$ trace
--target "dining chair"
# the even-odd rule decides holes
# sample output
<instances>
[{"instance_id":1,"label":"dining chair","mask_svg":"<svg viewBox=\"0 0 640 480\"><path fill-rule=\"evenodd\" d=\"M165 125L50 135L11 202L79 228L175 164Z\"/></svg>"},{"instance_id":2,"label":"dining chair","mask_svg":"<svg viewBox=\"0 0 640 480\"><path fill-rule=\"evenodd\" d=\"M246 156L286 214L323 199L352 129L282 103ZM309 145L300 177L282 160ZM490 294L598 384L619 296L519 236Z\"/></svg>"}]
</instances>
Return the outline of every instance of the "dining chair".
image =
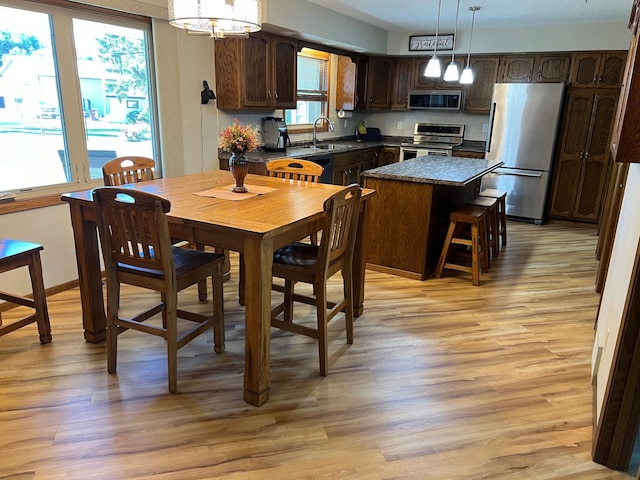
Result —
<instances>
[{"instance_id":1,"label":"dining chair","mask_svg":"<svg viewBox=\"0 0 640 480\"><path fill-rule=\"evenodd\" d=\"M287 180L302 181L319 182L320 178L324 171L322 166L311 161L299 159L284 158L269 161L266 165L267 172L269 176ZM239 260L239 304L245 305L244 288L245 283L244 274L244 256L240 253ZM318 245L318 238L317 233L310 234L310 240L312 244ZM275 289L283 292L282 286L276 286Z\"/></svg>"},{"instance_id":2,"label":"dining chair","mask_svg":"<svg viewBox=\"0 0 640 480\"><path fill-rule=\"evenodd\" d=\"M120 156L106 162L102 167L104 184L108 186L116 186L150 180L154 179L153 170L155 167L155 161L150 158L139 156Z\"/></svg>"},{"instance_id":3,"label":"dining chair","mask_svg":"<svg viewBox=\"0 0 640 480\"><path fill-rule=\"evenodd\" d=\"M275 251L273 259L273 277L285 279L284 301L271 310L271 326L304 335L318 340L320 372L324 377L328 372L328 356L327 325L340 311L345 313L347 343L353 344L353 280L352 267L361 193L361 187L355 183L334 194L324 202L325 219L319 246L297 241ZM317 326L313 328L299 323L294 323L293 306L294 301L316 306ZM327 300L327 280L338 272L342 274L343 286L342 298L336 302ZM313 285L313 296L294 293L294 286L298 281Z\"/></svg>"},{"instance_id":4,"label":"dining chair","mask_svg":"<svg viewBox=\"0 0 640 480\"><path fill-rule=\"evenodd\" d=\"M106 162L102 167L103 173L103 178L105 186L119 186L131 183L135 183L154 179L153 170L155 167L155 161L150 158L139 156L120 156ZM201 281L198 287L198 296L200 300L207 300L206 281ZM172 242L180 244L187 242L196 249L204 251L204 245L198 244L192 244L187 240L173 238Z\"/></svg>"},{"instance_id":5,"label":"dining chair","mask_svg":"<svg viewBox=\"0 0 640 480\"><path fill-rule=\"evenodd\" d=\"M116 373L118 334L128 329L132 329L164 338L167 344L169 392L175 392L177 387L177 350L212 327L214 334L214 348L217 353L224 352L223 266L224 256L220 254L172 246L166 214L170 211L170 202L166 199L143 191L116 187L100 187L93 190L97 221L106 272L107 294L107 364L109 373ZM213 289L212 316L178 309L178 292L209 277L212 277ZM127 284L160 292L160 302L130 318L120 317L120 284ZM178 332L178 319L188 320L196 324L186 331ZM162 324L158 325L143 322L162 312Z\"/></svg>"},{"instance_id":6,"label":"dining chair","mask_svg":"<svg viewBox=\"0 0 640 480\"><path fill-rule=\"evenodd\" d=\"M309 160L295 159L278 159L269 161L266 166L269 176L285 179L300 181L309 181L318 183L324 171L324 167ZM313 244L318 245L317 234L313 233L310 237Z\"/></svg>"},{"instance_id":7,"label":"dining chair","mask_svg":"<svg viewBox=\"0 0 640 480\"><path fill-rule=\"evenodd\" d=\"M52 338L44 285L40 253L43 249L43 245L12 239L0 238L0 273L11 271L23 267L28 267L32 289L31 298L21 295L0 291L0 299L15 304L28 307L33 310L32 314L4 325L0 314L0 337L32 323L37 323L40 341L43 344L49 343Z\"/></svg>"},{"instance_id":8,"label":"dining chair","mask_svg":"<svg viewBox=\"0 0 640 480\"><path fill-rule=\"evenodd\" d=\"M309 160L295 159L288 159L278 159L269 161L266 166L269 176L293 180L318 182L324 170L322 166Z\"/></svg>"}]
</instances>

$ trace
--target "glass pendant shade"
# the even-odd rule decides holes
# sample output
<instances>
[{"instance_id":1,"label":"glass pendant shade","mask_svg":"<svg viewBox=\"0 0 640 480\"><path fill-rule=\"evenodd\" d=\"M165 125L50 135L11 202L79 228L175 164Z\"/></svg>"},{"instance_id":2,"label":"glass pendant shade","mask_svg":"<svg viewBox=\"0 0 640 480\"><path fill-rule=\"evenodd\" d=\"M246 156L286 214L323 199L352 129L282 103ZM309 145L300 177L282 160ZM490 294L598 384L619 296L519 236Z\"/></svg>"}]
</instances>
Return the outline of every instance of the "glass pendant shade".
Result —
<instances>
[{"instance_id":1,"label":"glass pendant shade","mask_svg":"<svg viewBox=\"0 0 640 480\"><path fill-rule=\"evenodd\" d=\"M449 82L454 82L458 81L459 77L459 69L457 64L453 61L451 61L447 66L444 76L444 81Z\"/></svg>"},{"instance_id":2,"label":"glass pendant shade","mask_svg":"<svg viewBox=\"0 0 640 480\"><path fill-rule=\"evenodd\" d=\"M425 69L424 75L427 77L435 77L439 78L441 74L441 67L439 58L435 54L429 61Z\"/></svg>"},{"instance_id":3,"label":"glass pendant shade","mask_svg":"<svg viewBox=\"0 0 640 480\"><path fill-rule=\"evenodd\" d=\"M250 33L259 31L261 27L261 6L262 0L168 0L169 23L173 26L184 29L189 33L206 34L216 38L222 38L226 36L246 36Z\"/></svg>"},{"instance_id":4,"label":"glass pendant shade","mask_svg":"<svg viewBox=\"0 0 640 480\"><path fill-rule=\"evenodd\" d=\"M459 83L462 84L472 84L474 79L472 70L469 65L465 68L464 68L460 77Z\"/></svg>"},{"instance_id":5,"label":"glass pendant shade","mask_svg":"<svg viewBox=\"0 0 640 480\"><path fill-rule=\"evenodd\" d=\"M470 55L473 36L475 19L475 15L476 11L480 10L481 6L471 6L467 9L472 12L471 32L469 42L469 47L466 66L461 74L459 84L472 84L474 80L473 72L470 66Z\"/></svg>"}]
</instances>

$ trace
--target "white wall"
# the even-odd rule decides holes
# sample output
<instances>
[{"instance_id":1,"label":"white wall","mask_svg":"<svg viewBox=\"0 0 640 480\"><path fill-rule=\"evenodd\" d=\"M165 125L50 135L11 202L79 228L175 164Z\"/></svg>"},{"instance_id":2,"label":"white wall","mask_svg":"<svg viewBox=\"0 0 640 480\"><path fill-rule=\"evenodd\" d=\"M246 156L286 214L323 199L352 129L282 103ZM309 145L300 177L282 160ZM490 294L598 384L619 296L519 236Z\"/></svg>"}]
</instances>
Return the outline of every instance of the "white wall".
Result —
<instances>
[{"instance_id":1,"label":"white wall","mask_svg":"<svg viewBox=\"0 0 640 480\"><path fill-rule=\"evenodd\" d=\"M478 27L478 17L476 17L471 49L472 54L478 54L536 52L550 52L604 50L628 50L631 36L626 23L612 23L503 27L486 28ZM409 35L425 34L421 32L408 34L404 32L391 32L389 36L388 55L416 55L417 52L408 52ZM459 28L456 37L456 55L466 55L469 49L470 27ZM423 52L424 56L430 56L433 52Z\"/></svg>"},{"instance_id":2,"label":"white wall","mask_svg":"<svg viewBox=\"0 0 640 480\"><path fill-rule=\"evenodd\" d=\"M640 201L640 191L637 187L640 183L640 164L631 164L629 170L610 260L598 315L596 338L594 345L594 367L597 377L596 418L599 418L620 331L621 319L629 292L634 265L634 260L637 256L640 239L640 218L637 207Z\"/></svg>"}]
</instances>

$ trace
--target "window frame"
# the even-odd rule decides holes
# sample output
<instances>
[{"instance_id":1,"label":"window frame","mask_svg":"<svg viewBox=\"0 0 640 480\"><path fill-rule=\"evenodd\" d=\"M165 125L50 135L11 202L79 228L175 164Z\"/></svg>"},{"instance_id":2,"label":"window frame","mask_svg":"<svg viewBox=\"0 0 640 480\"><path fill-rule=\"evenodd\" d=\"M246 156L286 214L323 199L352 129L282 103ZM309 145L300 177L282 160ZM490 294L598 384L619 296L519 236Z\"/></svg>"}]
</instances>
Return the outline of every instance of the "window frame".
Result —
<instances>
[{"instance_id":1,"label":"window frame","mask_svg":"<svg viewBox=\"0 0 640 480\"><path fill-rule=\"evenodd\" d=\"M151 122L154 157L160 157L159 117L156 90L156 80L152 24L152 19L147 16L111 10L96 6L76 3L66 0L40 0L36 1L0 0L0 6L41 13L49 15L52 29L52 51L62 112L68 112L62 124L65 144L69 146L69 154L70 168L77 172L73 181L66 183L11 190L3 193L15 193L15 199L0 203L0 215L61 204L60 195L67 192L86 190L103 184L103 179L88 179L88 158L87 145L85 141L85 130L82 116L72 113L82 111L81 95L73 33L73 18L141 30L145 32L147 70L149 79L148 98ZM156 158L156 175L161 176L161 161Z\"/></svg>"},{"instance_id":2,"label":"window frame","mask_svg":"<svg viewBox=\"0 0 640 480\"><path fill-rule=\"evenodd\" d=\"M327 62L327 91L324 116L325 114L328 118L331 102L330 96L331 92L331 80L332 56L330 53L306 47L297 55L326 60ZM287 129L290 134L308 133L313 132L313 124L310 123L306 124L297 124L287 125ZM327 122L322 122L316 129L317 132L325 132L329 131ZM282 117L284 118L284 109Z\"/></svg>"}]
</instances>

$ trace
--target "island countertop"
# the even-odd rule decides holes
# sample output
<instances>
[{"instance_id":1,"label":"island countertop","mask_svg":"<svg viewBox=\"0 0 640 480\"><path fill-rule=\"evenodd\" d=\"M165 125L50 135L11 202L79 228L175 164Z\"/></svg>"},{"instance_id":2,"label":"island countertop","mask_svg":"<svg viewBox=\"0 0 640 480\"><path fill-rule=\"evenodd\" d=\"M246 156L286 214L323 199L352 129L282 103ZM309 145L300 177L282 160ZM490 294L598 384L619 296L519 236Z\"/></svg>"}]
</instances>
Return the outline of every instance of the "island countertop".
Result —
<instances>
[{"instance_id":1,"label":"island countertop","mask_svg":"<svg viewBox=\"0 0 640 480\"><path fill-rule=\"evenodd\" d=\"M503 162L490 161L483 159L430 155L387 165L362 172L361 176L374 178L440 185L459 186L465 186L501 166Z\"/></svg>"}]
</instances>

